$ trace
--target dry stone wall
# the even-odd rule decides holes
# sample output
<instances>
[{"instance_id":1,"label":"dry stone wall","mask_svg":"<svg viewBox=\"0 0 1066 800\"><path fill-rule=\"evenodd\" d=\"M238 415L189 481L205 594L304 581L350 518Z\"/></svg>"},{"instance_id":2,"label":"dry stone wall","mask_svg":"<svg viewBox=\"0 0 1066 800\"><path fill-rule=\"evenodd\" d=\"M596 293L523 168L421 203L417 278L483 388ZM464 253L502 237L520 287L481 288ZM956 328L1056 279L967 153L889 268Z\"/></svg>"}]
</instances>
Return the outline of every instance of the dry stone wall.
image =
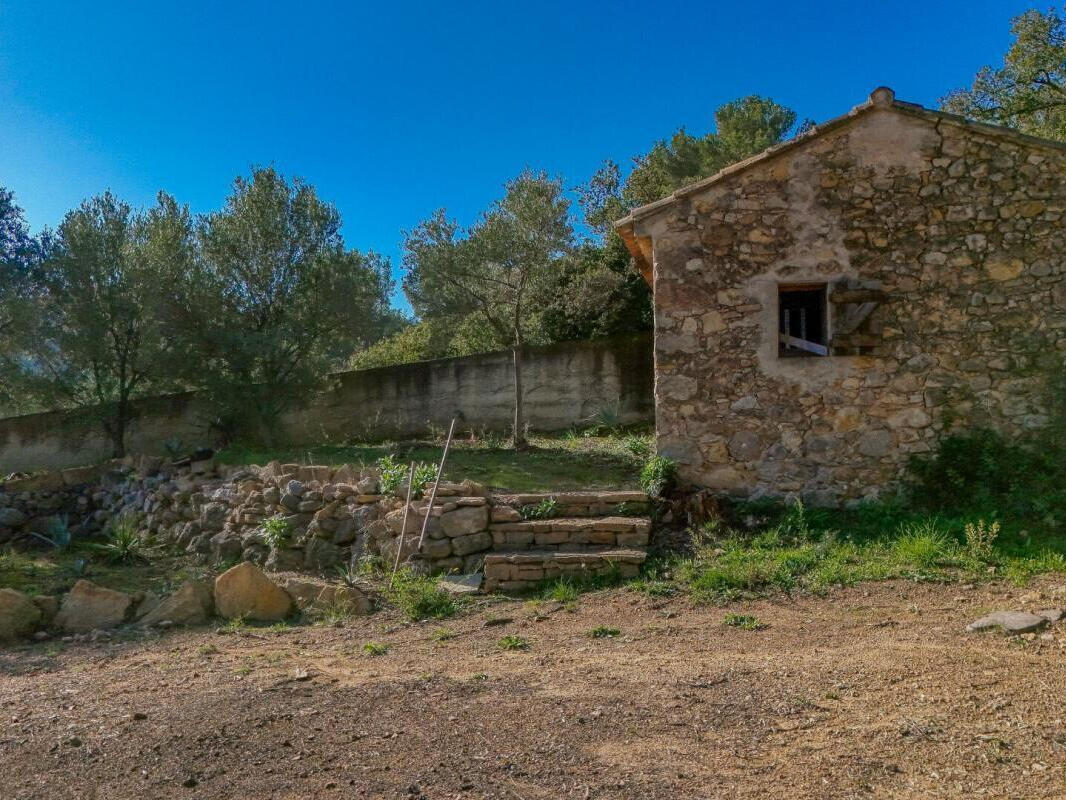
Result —
<instances>
[{"instance_id":1,"label":"dry stone wall","mask_svg":"<svg viewBox=\"0 0 1066 800\"><path fill-rule=\"evenodd\" d=\"M813 503L833 504L875 494L897 481L910 455L927 452L951 426L990 426L1013 436L1048 424L1047 377L1061 369L1066 342L1066 225L1066 154L1062 149L892 105L890 96L881 96L874 107L799 146L726 176L636 223L636 233L653 241L655 294L656 420L659 451L678 460L685 480L718 490L747 494L799 494ZM843 298L849 289L883 297L848 354L793 358L779 357L779 289L786 284L823 284ZM830 299L829 314L844 314Z\"/></svg>"}]
</instances>

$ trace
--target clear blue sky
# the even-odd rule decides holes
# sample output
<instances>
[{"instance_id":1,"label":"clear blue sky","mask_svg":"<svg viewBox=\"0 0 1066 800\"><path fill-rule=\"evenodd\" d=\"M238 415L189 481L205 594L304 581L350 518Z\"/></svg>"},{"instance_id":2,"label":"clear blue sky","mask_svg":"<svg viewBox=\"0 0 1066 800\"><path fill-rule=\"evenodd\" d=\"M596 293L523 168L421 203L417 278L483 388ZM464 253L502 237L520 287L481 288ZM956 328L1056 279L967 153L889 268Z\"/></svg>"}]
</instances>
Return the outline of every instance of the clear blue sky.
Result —
<instances>
[{"instance_id":1,"label":"clear blue sky","mask_svg":"<svg viewBox=\"0 0 1066 800\"><path fill-rule=\"evenodd\" d=\"M817 121L845 112L880 84L891 85L901 99L932 105L948 90L969 83L980 65L999 62L1009 42L1009 19L1034 4L1004 0L862 0L731 2L535 2L520 3L298 2L49 2L45 0L0 0L0 184L14 191L34 229L57 223L81 199L109 188L134 205L148 205L162 187L199 212L219 207L233 177L255 163L273 163L286 174L303 176L340 209L348 244L399 258L400 233L443 205L464 224L497 195L503 182L529 165L565 176L569 186L584 181L606 157L623 163L682 124L694 133L709 130L714 107L750 92L766 95Z\"/></svg>"}]
</instances>

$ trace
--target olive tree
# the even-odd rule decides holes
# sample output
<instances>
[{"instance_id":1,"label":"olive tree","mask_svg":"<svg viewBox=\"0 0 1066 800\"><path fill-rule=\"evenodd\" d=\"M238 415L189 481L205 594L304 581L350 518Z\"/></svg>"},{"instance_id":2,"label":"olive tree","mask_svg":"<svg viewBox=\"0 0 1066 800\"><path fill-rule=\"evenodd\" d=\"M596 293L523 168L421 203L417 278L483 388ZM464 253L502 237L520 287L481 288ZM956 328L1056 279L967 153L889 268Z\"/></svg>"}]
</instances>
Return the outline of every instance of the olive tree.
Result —
<instances>
[{"instance_id":1,"label":"olive tree","mask_svg":"<svg viewBox=\"0 0 1066 800\"><path fill-rule=\"evenodd\" d=\"M526 446L522 377L523 348L532 341L538 300L573 248L574 236L562 182L542 172L526 171L506 184L504 196L492 204L472 227L464 231L441 210L404 235L404 289L416 313L425 319L478 317L495 346L512 350L514 395L513 446L518 449Z\"/></svg>"}]
</instances>

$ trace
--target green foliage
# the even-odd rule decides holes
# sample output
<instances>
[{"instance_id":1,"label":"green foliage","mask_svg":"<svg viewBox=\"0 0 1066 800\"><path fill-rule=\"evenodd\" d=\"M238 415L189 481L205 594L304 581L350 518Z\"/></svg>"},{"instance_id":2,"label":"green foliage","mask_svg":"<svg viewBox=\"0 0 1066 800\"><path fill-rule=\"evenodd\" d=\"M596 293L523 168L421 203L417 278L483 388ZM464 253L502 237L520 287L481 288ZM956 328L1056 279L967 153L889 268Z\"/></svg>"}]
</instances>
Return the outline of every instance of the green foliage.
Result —
<instances>
[{"instance_id":1,"label":"green foliage","mask_svg":"<svg viewBox=\"0 0 1066 800\"><path fill-rule=\"evenodd\" d=\"M169 305L172 324L188 346L180 362L184 381L200 389L214 409L213 425L220 434L270 441L277 416L321 387L331 369L345 362L354 351L397 329L400 320L387 308L391 283L389 262L374 253L362 254L346 247L340 234L341 220L336 208L320 199L313 187L297 179L289 180L272 168L255 167L249 177L237 177L223 209L199 219L191 236L193 254L169 280L175 295Z\"/></svg>"},{"instance_id":2,"label":"green foliage","mask_svg":"<svg viewBox=\"0 0 1066 800\"><path fill-rule=\"evenodd\" d=\"M910 501L919 508L959 514L974 511L987 514L998 510L1010 516L1044 518L1051 524L1066 521L1066 485L1063 481L1066 446L1058 437L1045 437L1035 440L1017 439L1009 441L992 430L977 429L944 437L932 455L913 457L908 466L907 488Z\"/></svg>"},{"instance_id":3,"label":"green foliage","mask_svg":"<svg viewBox=\"0 0 1066 800\"><path fill-rule=\"evenodd\" d=\"M997 520L986 526L985 519L979 519L976 523L968 522L965 526L964 531L966 547L968 554L977 561L986 562L992 561L996 541L1000 532L1000 524Z\"/></svg>"},{"instance_id":4,"label":"green foliage","mask_svg":"<svg viewBox=\"0 0 1066 800\"><path fill-rule=\"evenodd\" d=\"M167 359L175 344L174 330L164 320L166 278L181 255L171 240L171 228L188 223L188 212L162 193L156 207L139 214L108 192L68 213L54 234L42 236L33 270L22 272L18 286L0 290L0 381L5 391L27 408L88 409L110 439L114 456L124 455L126 429L132 417L131 402L138 397L165 390L174 384Z\"/></svg>"},{"instance_id":5,"label":"green foliage","mask_svg":"<svg viewBox=\"0 0 1066 800\"><path fill-rule=\"evenodd\" d=\"M394 494L404 482L407 476L408 469L405 465L396 462L392 455L385 455L378 460L380 491L384 494Z\"/></svg>"},{"instance_id":6,"label":"green foliage","mask_svg":"<svg viewBox=\"0 0 1066 800\"><path fill-rule=\"evenodd\" d=\"M749 631L755 631L765 629L768 625L761 621L756 617L751 615L743 615L731 612L726 614L723 620L723 625Z\"/></svg>"},{"instance_id":7,"label":"green foliage","mask_svg":"<svg viewBox=\"0 0 1066 800\"><path fill-rule=\"evenodd\" d=\"M654 456L645 463L641 471L640 478L641 487L650 497L657 498L669 492L676 485L677 471L677 464L672 460L662 456Z\"/></svg>"},{"instance_id":8,"label":"green foliage","mask_svg":"<svg viewBox=\"0 0 1066 800\"><path fill-rule=\"evenodd\" d=\"M110 561L125 563L147 560L150 550L148 543L141 535L136 525L130 517L119 517L111 523L106 541L97 545L97 549Z\"/></svg>"},{"instance_id":9,"label":"green foliage","mask_svg":"<svg viewBox=\"0 0 1066 800\"><path fill-rule=\"evenodd\" d=\"M290 532L289 524L285 518L280 515L276 515L264 521L261 526L262 533L262 537L267 546L273 549L278 549L283 547L288 543Z\"/></svg>"},{"instance_id":10,"label":"green foliage","mask_svg":"<svg viewBox=\"0 0 1066 800\"><path fill-rule=\"evenodd\" d=\"M516 448L525 444L525 427L521 404L521 348L535 341L533 322L537 308L535 300L575 245L568 213L569 207L561 180L551 178L546 174L527 171L508 183L503 197L491 205L474 226L464 231L441 210L404 236L404 290L416 313L423 319L466 318L477 315L484 332L498 348L512 348L515 353L514 377L516 389L515 421L513 435Z\"/></svg>"},{"instance_id":11,"label":"green foliage","mask_svg":"<svg viewBox=\"0 0 1066 800\"><path fill-rule=\"evenodd\" d=\"M72 534L69 528L69 523L67 517L64 516L60 517L53 517L49 523L47 531L44 535L29 531L30 535L46 543L58 551L64 551L70 548L72 541Z\"/></svg>"},{"instance_id":12,"label":"green foliage","mask_svg":"<svg viewBox=\"0 0 1066 800\"><path fill-rule=\"evenodd\" d=\"M416 497L421 497L425 492L429 485L435 481L437 474L437 468L434 464L418 463L415 468L412 480L412 494Z\"/></svg>"},{"instance_id":13,"label":"green foliage","mask_svg":"<svg viewBox=\"0 0 1066 800\"><path fill-rule=\"evenodd\" d=\"M1011 33L1014 38L1001 66L997 68L986 66L980 69L970 89L958 89L941 100L942 107L946 110L989 123L1011 126L1033 135L1066 141L1066 17L1054 8L1045 12L1030 10L1014 18L1011 24Z\"/></svg>"},{"instance_id":14,"label":"green foliage","mask_svg":"<svg viewBox=\"0 0 1066 800\"><path fill-rule=\"evenodd\" d=\"M547 519L554 518L558 513L558 501L553 497L548 497L542 499L537 505L527 505L522 507L521 511L522 517L529 520L540 519Z\"/></svg>"},{"instance_id":15,"label":"green foliage","mask_svg":"<svg viewBox=\"0 0 1066 800\"><path fill-rule=\"evenodd\" d=\"M458 633L445 627L441 627L434 630L432 637L434 641L439 642L449 641L458 637Z\"/></svg>"},{"instance_id":16,"label":"green foliage","mask_svg":"<svg viewBox=\"0 0 1066 800\"><path fill-rule=\"evenodd\" d=\"M543 591L544 598L548 600L566 605L575 603L580 595L580 588L575 580L571 578L565 577L556 579L548 584Z\"/></svg>"},{"instance_id":17,"label":"green foliage","mask_svg":"<svg viewBox=\"0 0 1066 800\"><path fill-rule=\"evenodd\" d=\"M389 649L387 645L375 642L368 642L363 645L363 652L369 656L381 656L386 654Z\"/></svg>"},{"instance_id":18,"label":"green foliage","mask_svg":"<svg viewBox=\"0 0 1066 800\"><path fill-rule=\"evenodd\" d=\"M497 643L498 647L503 650L508 651L529 650L531 644L523 637L511 634L503 637Z\"/></svg>"},{"instance_id":19,"label":"green foliage","mask_svg":"<svg viewBox=\"0 0 1066 800\"><path fill-rule=\"evenodd\" d=\"M955 545L934 519L905 527L892 545L893 552L898 562L914 570L927 571L951 560Z\"/></svg>"},{"instance_id":20,"label":"green foliage","mask_svg":"<svg viewBox=\"0 0 1066 800\"><path fill-rule=\"evenodd\" d=\"M391 455L387 455L378 460L379 480L382 493L387 494L393 494L405 486L410 467L397 462ZM428 486L435 480L437 468L433 465L420 462L415 465L412 478L411 489L411 497L420 498Z\"/></svg>"},{"instance_id":21,"label":"green foliage","mask_svg":"<svg viewBox=\"0 0 1066 800\"><path fill-rule=\"evenodd\" d=\"M455 615L459 609L456 599L450 594L438 586L435 579L427 576L420 576L407 569L401 569L386 591L387 599L402 610L410 620L417 621L427 619L444 619Z\"/></svg>"},{"instance_id":22,"label":"green foliage","mask_svg":"<svg viewBox=\"0 0 1066 800\"><path fill-rule=\"evenodd\" d=\"M613 638L619 636L621 632L619 629L603 625L601 625L592 629L588 634L593 638Z\"/></svg>"},{"instance_id":23,"label":"green foliage","mask_svg":"<svg viewBox=\"0 0 1066 800\"><path fill-rule=\"evenodd\" d=\"M647 459L653 453L653 446L649 436L627 435L621 439L620 446L623 451L639 459Z\"/></svg>"}]
</instances>

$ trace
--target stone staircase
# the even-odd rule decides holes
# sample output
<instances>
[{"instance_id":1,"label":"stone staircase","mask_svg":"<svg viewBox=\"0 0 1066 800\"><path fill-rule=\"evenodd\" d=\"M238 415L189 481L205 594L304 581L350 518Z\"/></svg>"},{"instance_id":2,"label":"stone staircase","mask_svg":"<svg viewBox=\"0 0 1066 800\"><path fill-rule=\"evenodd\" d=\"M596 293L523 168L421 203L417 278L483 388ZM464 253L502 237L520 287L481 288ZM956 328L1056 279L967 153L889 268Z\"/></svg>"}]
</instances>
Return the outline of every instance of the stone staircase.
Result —
<instances>
[{"instance_id":1,"label":"stone staircase","mask_svg":"<svg viewBox=\"0 0 1066 800\"><path fill-rule=\"evenodd\" d=\"M519 591L534 588L540 581L570 576L580 578L615 572L622 577L635 577L646 558L652 525L647 516L650 506L649 498L641 491L587 491L576 492L500 495L494 496L490 527L492 546L484 561L484 591ZM551 502L554 511L549 518L529 519L530 510Z\"/></svg>"}]
</instances>

